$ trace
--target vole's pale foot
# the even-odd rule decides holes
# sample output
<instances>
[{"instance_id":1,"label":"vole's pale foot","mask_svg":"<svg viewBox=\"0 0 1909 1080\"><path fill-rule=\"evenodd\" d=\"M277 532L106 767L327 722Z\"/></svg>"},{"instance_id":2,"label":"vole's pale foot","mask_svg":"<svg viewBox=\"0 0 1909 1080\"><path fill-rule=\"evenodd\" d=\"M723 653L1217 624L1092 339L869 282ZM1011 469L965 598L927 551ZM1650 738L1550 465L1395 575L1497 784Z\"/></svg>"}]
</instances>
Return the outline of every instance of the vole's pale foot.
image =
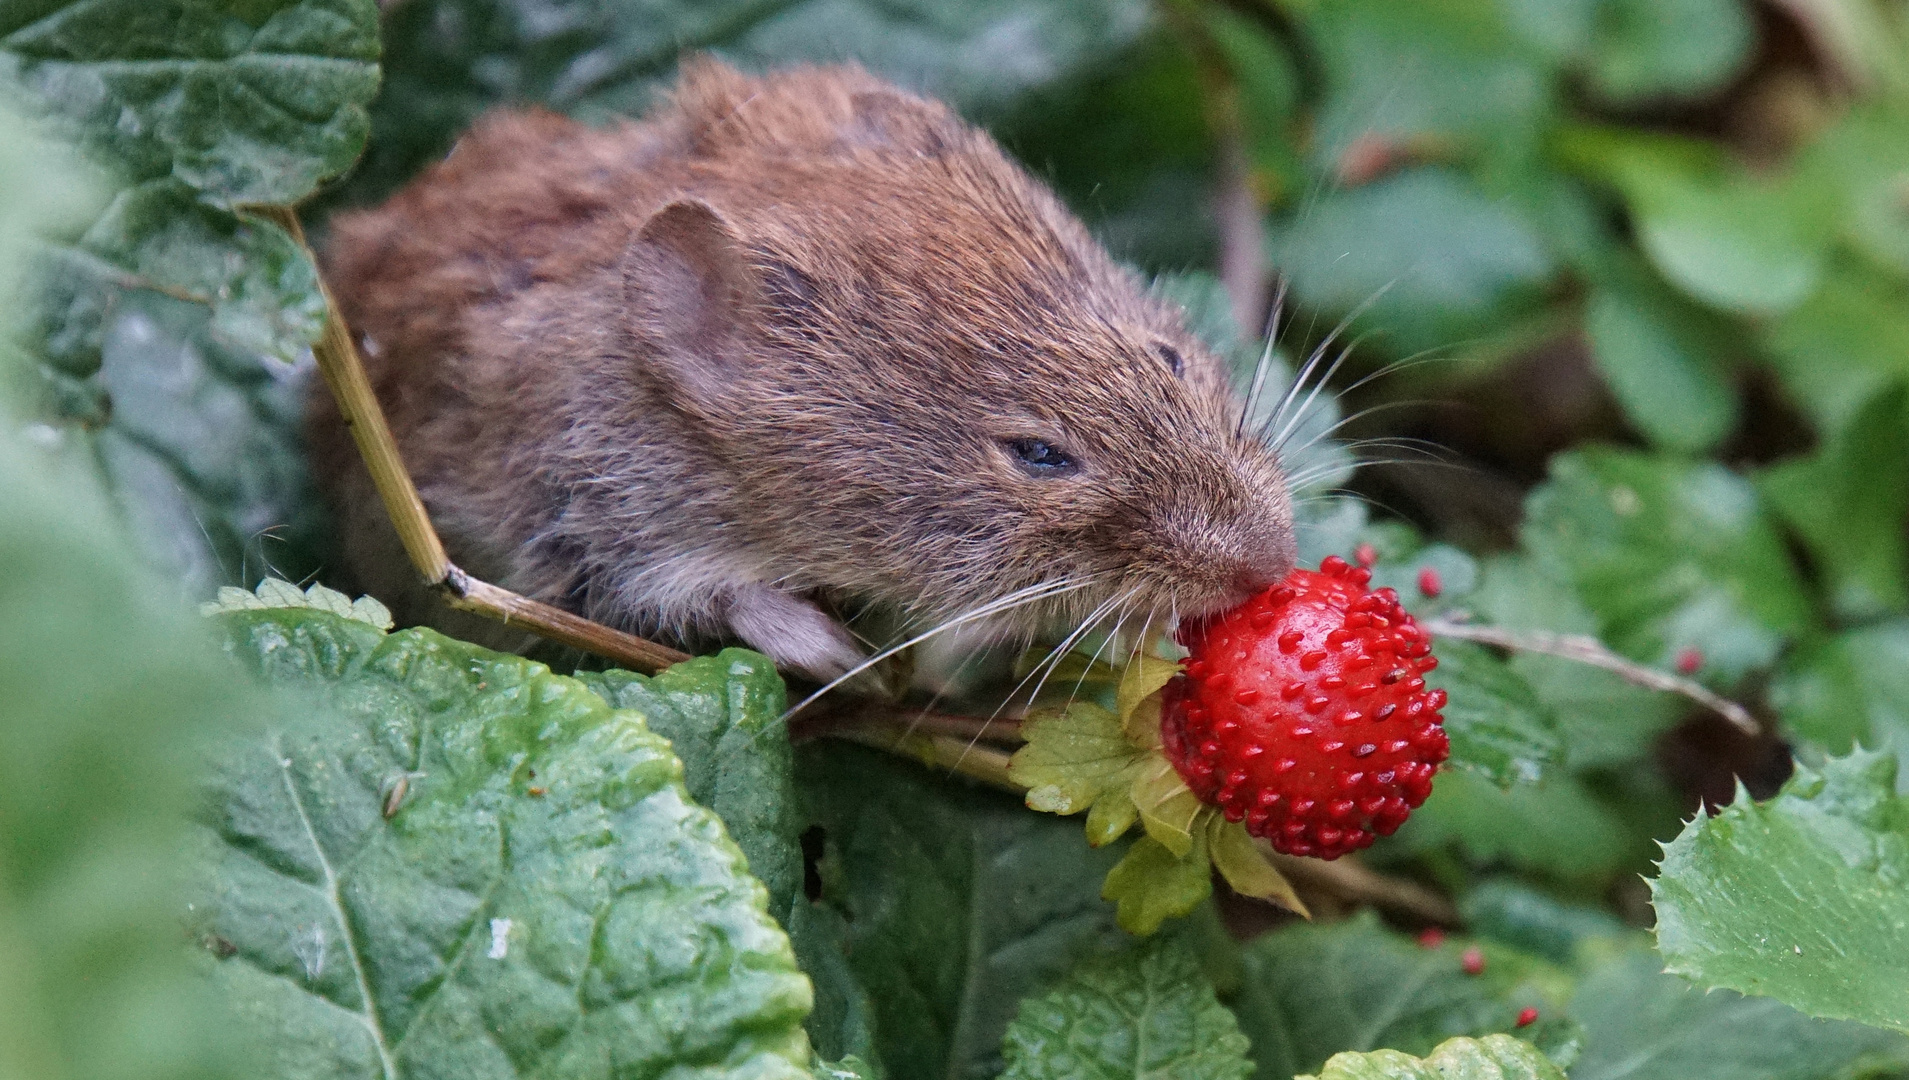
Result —
<instances>
[{"instance_id":1,"label":"vole's pale foot","mask_svg":"<svg viewBox=\"0 0 1909 1080\"><path fill-rule=\"evenodd\" d=\"M731 629L750 646L770 657L780 667L796 670L825 682L837 678L865 659L862 649L840 624L811 603L770 585L754 584L737 591L732 598L728 619Z\"/></svg>"}]
</instances>

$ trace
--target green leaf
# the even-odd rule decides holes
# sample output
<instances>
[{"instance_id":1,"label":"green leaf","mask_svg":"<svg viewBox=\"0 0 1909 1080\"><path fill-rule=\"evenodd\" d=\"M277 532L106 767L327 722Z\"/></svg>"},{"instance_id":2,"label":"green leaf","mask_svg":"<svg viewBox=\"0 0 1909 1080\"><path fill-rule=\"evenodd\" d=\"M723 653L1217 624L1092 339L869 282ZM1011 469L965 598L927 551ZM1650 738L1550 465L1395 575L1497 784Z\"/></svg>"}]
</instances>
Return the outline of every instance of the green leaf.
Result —
<instances>
[{"instance_id":1,"label":"green leaf","mask_svg":"<svg viewBox=\"0 0 1909 1080\"><path fill-rule=\"evenodd\" d=\"M1194 832L1189 848L1183 853L1176 853L1149 835L1138 838L1128 849L1124 857L1107 873L1101 895L1118 906L1116 917L1119 927L1136 936L1153 935L1167 919L1187 916L1211 895L1211 864L1207 849L1206 828Z\"/></svg>"},{"instance_id":2,"label":"green leaf","mask_svg":"<svg viewBox=\"0 0 1909 1080\"><path fill-rule=\"evenodd\" d=\"M1777 465L1764 475L1760 487L1770 504L1808 545L1828 577L1832 602L1840 613L1854 620L1909 608L1909 389L1899 384L1870 399L1815 455Z\"/></svg>"},{"instance_id":3,"label":"green leaf","mask_svg":"<svg viewBox=\"0 0 1909 1080\"><path fill-rule=\"evenodd\" d=\"M1039 710L1027 717L1022 730L1027 744L1013 756L1009 768L1011 777L1029 789L1025 800L1031 809L1065 815L1100 806L1103 800L1115 803L1114 816L1099 830L1090 829L1090 841L1097 845L1111 841L1131 825L1138 815L1127 793L1133 782L1135 769L1150 757L1148 750L1129 741L1118 715L1092 702L1076 702L1061 710Z\"/></svg>"},{"instance_id":4,"label":"green leaf","mask_svg":"<svg viewBox=\"0 0 1909 1080\"><path fill-rule=\"evenodd\" d=\"M1527 503L1524 543L1546 572L1568 580L1598 619L1602 639L1631 658L1669 668L1682 647L1700 648L1708 667L1730 679L1773 660L1784 638L1808 625L1810 614L1798 577L1750 484L1717 464L1594 447L1558 455L1552 460L1549 481L1534 491Z\"/></svg>"},{"instance_id":5,"label":"green leaf","mask_svg":"<svg viewBox=\"0 0 1909 1080\"><path fill-rule=\"evenodd\" d=\"M752 874L770 890L770 911L780 917L788 911L801 887L803 870L799 840L802 824L793 786L793 758L783 714L787 705L784 684L769 659L744 649L726 649L714 656L696 658L671 667L651 678L620 670L576 676L615 708L636 712L653 732L666 738L684 765L684 782L693 801L718 813L732 838L747 857Z\"/></svg>"},{"instance_id":6,"label":"green leaf","mask_svg":"<svg viewBox=\"0 0 1909 1080\"><path fill-rule=\"evenodd\" d=\"M1824 431L1837 432L1849 424L1861 408L1889 386L1909 379L1909 288L1899 281L1847 261L1834 262L1823 283L1810 298L1772 325L1768 339L1773 361L1787 389Z\"/></svg>"},{"instance_id":7,"label":"green leaf","mask_svg":"<svg viewBox=\"0 0 1909 1080\"><path fill-rule=\"evenodd\" d=\"M1504 861L1563 880L1596 880L1625 867L1635 854L1635 840L1623 822L1597 800L1578 778L1556 770L1542 783L1500 788L1477 774L1466 771L1442 771L1435 779L1432 794L1389 842L1400 851L1424 852L1457 844L1476 862Z\"/></svg>"},{"instance_id":8,"label":"green leaf","mask_svg":"<svg viewBox=\"0 0 1909 1080\"><path fill-rule=\"evenodd\" d=\"M1557 719L1567 761L1574 770L1630 762L1648 754L1656 737L1676 722L1685 707L1681 698L1637 687L1611 672L1568 659L1531 652L1517 652L1508 661ZM1525 556L1501 555L1487 561L1480 586L1469 602L1492 623L1513 630L1538 630L1570 634L1595 634L1599 626L1569 584Z\"/></svg>"},{"instance_id":9,"label":"green leaf","mask_svg":"<svg viewBox=\"0 0 1909 1080\"><path fill-rule=\"evenodd\" d=\"M1675 451L1700 452L1715 446L1737 423L1737 401L1722 372L1722 342L1728 339L1715 317L1660 290L1644 288L1602 289L1592 295L1585 316L1585 332L1602 373L1631 422L1657 446Z\"/></svg>"},{"instance_id":10,"label":"green leaf","mask_svg":"<svg viewBox=\"0 0 1909 1080\"><path fill-rule=\"evenodd\" d=\"M1571 1070L1572 1080L1830 1080L1865 1055L1902 1048L1902 1039L1893 1033L1849 1023L1813 1019L1769 998L1746 998L1726 990L1701 991L1678 977L1662 974L1656 954L1638 948L1610 959L1588 972L1571 1003L1570 1013L1585 1026L1584 1052Z\"/></svg>"},{"instance_id":11,"label":"green leaf","mask_svg":"<svg viewBox=\"0 0 1909 1080\"><path fill-rule=\"evenodd\" d=\"M1532 1045L1506 1035L1490 1035L1482 1039L1458 1038L1442 1044L1423 1060L1391 1050L1334 1055L1317 1077L1301 1077L1296 1080L1565 1080L1565 1074Z\"/></svg>"},{"instance_id":12,"label":"green leaf","mask_svg":"<svg viewBox=\"0 0 1909 1080\"><path fill-rule=\"evenodd\" d=\"M1435 643L1439 666L1427 679L1429 685L1446 690L1449 699L1443 713L1451 747L1450 766L1474 772L1503 787L1540 782L1562 757L1556 719L1521 675L1482 646L1460 640Z\"/></svg>"},{"instance_id":13,"label":"green leaf","mask_svg":"<svg viewBox=\"0 0 1909 1080\"><path fill-rule=\"evenodd\" d=\"M1808 642L1785 658L1773 681L1769 698L1790 730L1830 753L1844 754L1860 743L1909 755L1909 620L1896 619Z\"/></svg>"},{"instance_id":14,"label":"green leaf","mask_svg":"<svg viewBox=\"0 0 1909 1080\"><path fill-rule=\"evenodd\" d=\"M267 578L252 592L230 586L221 588L216 600L203 603L199 606L200 615L211 616L229 612L281 608L305 608L328 611L341 617L358 621L381 630L391 630L394 624L389 610L374 598L367 596L352 600L344 594L320 584L314 584L302 591L295 585L277 578Z\"/></svg>"},{"instance_id":15,"label":"green leaf","mask_svg":"<svg viewBox=\"0 0 1909 1080\"><path fill-rule=\"evenodd\" d=\"M1045 990L1085 956L1129 941L1114 925L1114 907L1098 897L1103 877L1122 853L1121 847L1089 848L1073 822L1027 811L1012 795L973 789L878 752L825 740L799 748L797 782L826 841L822 872L825 899L847 917L847 956L875 1004L877 1040L884 1068L894 1078L990 1078L1000 1073L1000 1041L1022 998Z\"/></svg>"},{"instance_id":16,"label":"green leaf","mask_svg":"<svg viewBox=\"0 0 1909 1080\"><path fill-rule=\"evenodd\" d=\"M1248 1044L1232 1014L1221 1005L1194 955L1181 943L1157 942L1113 956L1097 958L1077 969L1051 993L1024 1001L1005 1038L1006 1080L1245 1080L1254 1067L1245 1057Z\"/></svg>"},{"instance_id":17,"label":"green leaf","mask_svg":"<svg viewBox=\"0 0 1909 1080\"><path fill-rule=\"evenodd\" d=\"M1520 1009L1530 1004L1550 1013L1555 1008L1527 978L1532 966L1513 954L1488 947L1485 974L1471 977L1460 967L1464 944L1454 940L1432 950L1384 927L1369 909L1339 923L1293 925L1255 939L1245 950L1245 978L1234 1008L1250 1041L1258 1080L1287 1080L1296 1073L1317 1070L1337 1053L1387 1048L1422 1055L1450 1037L1511 1030Z\"/></svg>"},{"instance_id":18,"label":"green leaf","mask_svg":"<svg viewBox=\"0 0 1909 1080\"><path fill-rule=\"evenodd\" d=\"M387 191L448 148L453 137L486 108L508 102L533 102L592 119L642 113L673 76L677 57L688 49L706 49L749 70L851 58L878 74L946 99L965 111L999 115L1027 95L1098 69L1117 58L1151 27L1150 11L1140 0L1041 0L1035 3L986 2L950 5L924 0L795 0L783 3L743 0L577 5L548 10L508 0L410 0L392 10L385 24L386 89L373 107L374 137L364 180L371 191Z\"/></svg>"},{"instance_id":19,"label":"green leaf","mask_svg":"<svg viewBox=\"0 0 1909 1080\"><path fill-rule=\"evenodd\" d=\"M1725 166L1713 146L1667 137L1591 129L1566 131L1556 147L1567 163L1616 187L1626 198L1641 247L1666 278L1698 299L1722 308L1749 313L1778 313L1793 308L1810 294L1821 278L1834 228L1833 205L1826 206L1813 185L1789 173L1772 179Z\"/></svg>"},{"instance_id":20,"label":"green leaf","mask_svg":"<svg viewBox=\"0 0 1909 1080\"><path fill-rule=\"evenodd\" d=\"M839 911L829 905L798 897L784 921L799 964L814 986L815 1005L805 1024L817 1056L826 1059L859 1059L864 1077L873 1080L877 1072L866 1062L877 1059L874 1003L850 963L847 950L848 926Z\"/></svg>"},{"instance_id":21,"label":"green leaf","mask_svg":"<svg viewBox=\"0 0 1909 1080\"><path fill-rule=\"evenodd\" d=\"M1459 905L1467 925L1476 933L1564 966L1574 962L1583 943L1600 939L1616 939L1629 933L1623 922L1603 908L1567 902L1507 876L1489 881L1469 891Z\"/></svg>"},{"instance_id":22,"label":"green leaf","mask_svg":"<svg viewBox=\"0 0 1909 1080\"><path fill-rule=\"evenodd\" d=\"M1774 799L1758 804L1740 786L1735 801L1712 817L1697 816L1669 846L1652 887L1658 945L1670 970L1703 983L1776 998L1810 1015L1853 1020L1909 1032L1909 803L1896 795L1897 760L1892 754L1859 752L1825 762L1820 773L1802 766Z\"/></svg>"},{"instance_id":23,"label":"green leaf","mask_svg":"<svg viewBox=\"0 0 1909 1080\"><path fill-rule=\"evenodd\" d=\"M1366 320L1388 331L1387 347L1406 351L1443 346L1536 304L1557 268L1540 239L1520 217L1461 174L1443 169L1420 167L1357 188L1330 192L1307 204L1305 211L1273 234L1273 263L1291 279L1294 296L1305 305L1346 314L1372 300Z\"/></svg>"},{"instance_id":24,"label":"green leaf","mask_svg":"<svg viewBox=\"0 0 1909 1080\"><path fill-rule=\"evenodd\" d=\"M1751 59L1756 36L1754 23L1741 0L1602 0L1596 7L1587 74L1591 88L1600 97L1615 104L1642 104L1666 97L1693 98L1719 90Z\"/></svg>"},{"instance_id":25,"label":"green leaf","mask_svg":"<svg viewBox=\"0 0 1909 1080\"><path fill-rule=\"evenodd\" d=\"M45 1080L202 1080L251 1074L235 1058L230 1018L191 970L177 919L182 898L176 879L193 776L206 743L269 705L220 659L204 626L176 601L171 585L144 567L95 479L22 437L17 426L19 375L0 351L0 604L0 850L0 1075ZM61 195L82 192L86 179L0 105L0 291L0 343L9 335L23 237L73 208Z\"/></svg>"},{"instance_id":26,"label":"green leaf","mask_svg":"<svg viewBox=\"0 0 1909 1080\"><path fill-rule=\"evenodd\" d=\"M229 747L213 777L199 831L204 894L194 913L198 930L223 942L217 980L244 1008L283 1076L600 1076L608 1060L645 1075L692 1066L706 1076L806 1077L810 1054L801 1026L812 991L719 818L688 799L681 762L636 713L614 710L584 686L528 661L413 629L393 634L316 609L276 609L223 614L230 651L287 694L307 701L306 718Z\"/></svg>"},{"instance_id":27,"label":"green leaf","mask_svg":"<svg viewBox=\"0 0 1909 1080\"><path fill-rule=\"evenodd\" d=\"M57 130L115 164L129 180L177 178L219 205L296 203L325 179L343 172L357 157L369 128L365 107L377 90L379 43L374 0L38 0L0 15L0 79L16 80L58 124Z\"/></svg>"},{"instance_id":28,"label":"green leaf","mask_svg":"<svg viewBox=\"0 0 1909 1080\"><path fill-rule=\"evenodd\" d=\"M297 421L302 411L300 364L322 323L323 304L311 264L282 230L232 213L240 203L294 203L350 164L364 143L367 103L377 89L377 8L368 0L38 0L0 15L0 78L60 131L110 166L124 185L100 219L77 242L48 250L50 278L35 315L32 346L43 358L44 412L87 443L151 557L188 590L207 596L221 583L252 583L269 571L296 578L317 564L323 526L309 491Z\"/></svg>"}]
</instances>

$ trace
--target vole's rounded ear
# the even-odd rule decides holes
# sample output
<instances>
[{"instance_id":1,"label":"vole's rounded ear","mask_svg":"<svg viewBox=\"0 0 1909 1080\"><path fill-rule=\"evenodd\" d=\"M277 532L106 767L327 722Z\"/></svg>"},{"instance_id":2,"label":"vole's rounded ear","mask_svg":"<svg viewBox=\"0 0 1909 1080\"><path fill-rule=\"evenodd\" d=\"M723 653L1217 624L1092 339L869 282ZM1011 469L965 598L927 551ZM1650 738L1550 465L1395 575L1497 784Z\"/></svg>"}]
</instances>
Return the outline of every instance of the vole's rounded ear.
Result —
<instances>
[{"instance_id":1,"label":"vole's rounded ear","mask_svg":"<svg viewBox=\"0 0 1909 1080\"><path fill-rule=\"evenodd\" d=\"M625 288L634 333L651 346L653 360L692 398L706 404L731 383L742 365L742 330L749 308L758 302L758 283L741 239L720 212L699 199L680 199L655 212L640 229L624 266Z\"/></svg>"}]
</instances>

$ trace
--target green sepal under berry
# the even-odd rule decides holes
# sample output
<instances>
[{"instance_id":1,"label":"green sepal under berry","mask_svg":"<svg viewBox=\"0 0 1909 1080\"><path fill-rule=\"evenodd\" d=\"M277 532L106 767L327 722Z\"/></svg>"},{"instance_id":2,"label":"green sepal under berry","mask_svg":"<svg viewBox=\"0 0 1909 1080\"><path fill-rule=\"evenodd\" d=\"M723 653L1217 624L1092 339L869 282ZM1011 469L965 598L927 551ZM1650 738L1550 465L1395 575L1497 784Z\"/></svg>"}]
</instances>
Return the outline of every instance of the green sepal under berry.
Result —
<instances>
[{"instance_id":1,"label":"green sepal under berry","mask_svg":"<svg viewBox=\"0 0 1909 1080\"><path fill-rule=\"evenodd\" d=\"M1102 677L1102 687L1112 687L1118 713L1088 700L1033 711L1022 725L1026 745L1013 756L1008 775L1028 788L1026 803L1033 810L1064 815L1085 812L1088 844L1099 847L1117 840L1139 823L1145 833L1106 876L1102 896L1116 903L1120 927L1141 936L1154 933L1166 918L1185 916L1211 894L1211 871L1218 868L1235 892L1268 900L1304 915L1307 910L1272 862L1266 846L1198 800L1160 748L1161 691L1179 671L1179 664L1140 653L1113 678Z\"/></svg>"}]
</instances>

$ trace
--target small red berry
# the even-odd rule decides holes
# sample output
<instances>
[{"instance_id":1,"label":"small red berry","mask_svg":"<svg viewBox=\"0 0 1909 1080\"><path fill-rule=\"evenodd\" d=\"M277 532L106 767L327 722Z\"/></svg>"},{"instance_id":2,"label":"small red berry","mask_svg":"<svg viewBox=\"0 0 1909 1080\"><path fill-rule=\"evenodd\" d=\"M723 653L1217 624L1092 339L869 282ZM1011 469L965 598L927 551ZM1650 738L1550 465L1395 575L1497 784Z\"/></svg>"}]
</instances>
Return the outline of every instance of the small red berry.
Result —
<instances>
[{"instance_id":1,"label":"small red berry","mask_svg":"<svg viewBox=\"0 0 1909 1080\"><path fill-rule=\"evenodd\" d=\"M1444 930L1435 926L1421 931L1417 938L1419 946L1426 949L1436 949L1442 946L1446 936Z\"/></svg>"},{"instance_id":2,"label":"small red berry","mask_svg":"<svg viewBox=\"0 0 1909 1080\"><path fill-rule=\"evenodd\" d=\"M1333 555L1316 571L1296 570L1283 582L1227 612L1182 625L1177 636L1190 653L1185 673L1169 683L1163 696L1161 739L1167 755L1194 794L1288 854L1334 859L1394 832L1429 794L1436 766L1450 755L1442 724L1443 691L1427 689L1422 675L1435 667L1428 636L1400 606L1392 589L1367 590L1371 572Z\"/></svg>"},{"instance_id":3,"label":"small red berry","mask_svg":"<svg viewBox=\"0 0 1909 1080\"><path fill-rule=\"evenodd\" d=\"M1466 949L1461 956L1460 965L1466 975L1475 976L1481 975L1485 969L1485 959L1481 950L1476 946L1471 946Z\"/></svg>"},{"instance_id":4,"label":"small red berry","mask_svg":"<svg viewBox=\"0 0 1909 1080\"><path fill-rule=\"evenodd\" d=\"M1675 668L1680 674L1688 676L1697 673L1703 666L1705 659L1704 654L1700 649L1693 647L1684 647L1677 652L1675 659Z\"/></svg>"},{"instance_id":5,"label":"small red berry","mask_svg":"<svg viewBox=\"0 0 1909 1080\"><path fill-rule=\"evenodd\" d=\"M1369 543L1361 543L1355 548L1354 557L1359 566L1369 569L1376 563L1378 556L1375 548Z\"/></svg>"},{"instance_id":6,"label":"small red berry","mask_svg":"<svg viewBox=\"0 0 1909 1080\"><path fill-rule=\"evenodd\" d=\"M1539 1017L1539 1010L1529 1006L1522 1009L1517 1016L1515 1026L1519 1028L1527 1027L1534 1023Z\"/></svg>"},{"instance_id":7,"label":"small red berry","mask_svg":"<svg viewBox=\"0 0 1909 1080\"><path fill-rule=\"evenodd\" d=\"M1428 598L1436 598L1443 592L1442 579L1437 570L1432 567L1428 566L1421 569L1417 577L1417 586L1420 592Z\"/></svg>"}]
</instances>

